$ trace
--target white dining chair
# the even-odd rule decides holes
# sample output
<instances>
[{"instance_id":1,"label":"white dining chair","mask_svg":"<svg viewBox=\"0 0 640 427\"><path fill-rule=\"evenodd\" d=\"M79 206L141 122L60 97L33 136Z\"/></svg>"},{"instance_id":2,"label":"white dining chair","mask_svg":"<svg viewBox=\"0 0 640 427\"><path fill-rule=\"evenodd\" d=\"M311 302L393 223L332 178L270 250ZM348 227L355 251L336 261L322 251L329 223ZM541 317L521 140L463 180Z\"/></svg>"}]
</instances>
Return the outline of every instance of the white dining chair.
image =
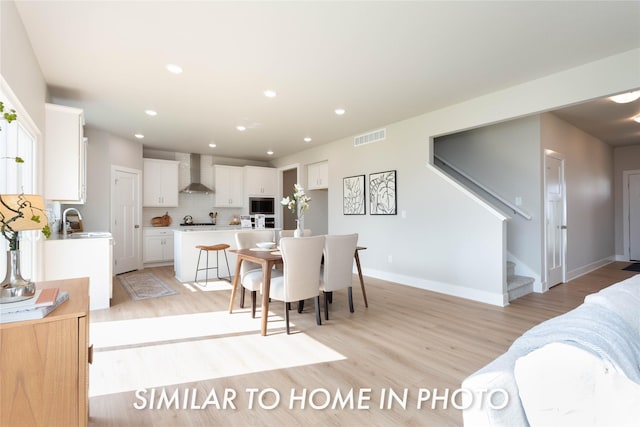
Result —
<instances>
[{"instance_id":1,"label":"white dining chair","mask_svg":"<svg viewBox=\"0 0 640 427\"><path fill-rule=\"evenodd\" d=\"M310 298L314 299L317 325L321 325L320 305L319 296L320 272L325 236L313 236L300 238L286 237L280 240L280 249L283 260L283 276L272 278L269 295L272 299L285 302L285 315L286 333L290 334L288 302L301 301Z\"/></svg>"},{"instance_id":2,"label":"white dining chair","mask_svg":"<svg viewBox=\"0 0 640 427\"><path fill-rule=\"evenodd\" d=\"M320 289L324 295L324 304L325 320L329 319L328 305L332 298L332 292L346 288L348 291L348 301L350 313L354 313L352 290L353 268L354 256L358 239L358 233L344 235L325 235L324 260L321 270L321 280Z\"/></svg>"},{"instance_id":3,"label":"white dining chair","mask_svg":"<svg viewBox=\"0 0 640 427\"><path fill-rule=\"evenodd\" d=\"M296 230L281 230L280 229L279 234L280 239L284 237L294 237L294 231ZM303 237L308 237L312 236L312 230L310 229L304 229L303 232Z\"/></svg>"},{"instance_id":4,"label":"white dining chair","mask_svg":"<svg viewBox=\"0 0 640 427\"><path fill-rule=\"evenodd\" d=\"M262 269L260 265L252 262L242 261L239 280L242 286L241 298L239 307L244 308L244 303L245 289L251 291L252 317L255 318L257 293L262 287ZM236 232L235 238L237 249L247 249L256 248L258 242L273 242L275 235L274 229L257 231ZM272 270L272 277L283 274L278 270Z\"/></svg>"}]
</instances>

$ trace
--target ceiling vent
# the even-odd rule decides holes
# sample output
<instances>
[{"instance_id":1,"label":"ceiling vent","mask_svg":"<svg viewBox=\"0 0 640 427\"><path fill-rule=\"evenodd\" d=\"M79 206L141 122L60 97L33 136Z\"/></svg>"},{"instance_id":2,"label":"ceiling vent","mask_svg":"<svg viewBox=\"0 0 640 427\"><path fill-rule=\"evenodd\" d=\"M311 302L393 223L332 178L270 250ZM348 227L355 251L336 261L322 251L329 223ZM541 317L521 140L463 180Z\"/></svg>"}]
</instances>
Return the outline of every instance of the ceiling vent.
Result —
<instances>
[{"instance_id":1,"label":"ceiling vent","mask_svg":"<svg viewBox=\"0 0 640 427\"><path fill-rule=\"evenodd\" d=\"M380 129L361 135L354 137L354 146L357 147L363 145L380 141L386 139L386 129Z\"/></svg>"}]
</instances>

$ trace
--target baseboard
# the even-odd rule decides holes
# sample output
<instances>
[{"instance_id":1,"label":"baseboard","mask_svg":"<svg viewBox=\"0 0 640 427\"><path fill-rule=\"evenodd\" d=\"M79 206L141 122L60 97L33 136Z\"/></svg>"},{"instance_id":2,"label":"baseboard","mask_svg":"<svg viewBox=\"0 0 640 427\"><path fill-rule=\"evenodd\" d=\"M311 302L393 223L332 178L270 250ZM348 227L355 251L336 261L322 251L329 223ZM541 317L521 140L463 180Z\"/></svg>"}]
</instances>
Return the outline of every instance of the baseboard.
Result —
<instances>
[{"instance_id":1,"label":"baseboard","mask_svg":"<svg viewBox=\"0 0 640 427\"><path fill-rule=\"evenodd\" d=\"M508 293L494 293L436 281L429 280L371 269L363 269L363 275L403 285L440 293L484 303L503 307L509 305Z\"/></svg>"},{"instance_id":2,"label":"baseboard","mask_svg":"<svg viewBox=\"0 0 640 427\"><path fill-rule=\"evenodd\" d=\"M615 254L610 256L602 259L588 264L579 268L567 272L567 276L566 278L567 282L587 274L602 267L611 263L615 261L616 257Z\"/></svg>"}]
</instances>

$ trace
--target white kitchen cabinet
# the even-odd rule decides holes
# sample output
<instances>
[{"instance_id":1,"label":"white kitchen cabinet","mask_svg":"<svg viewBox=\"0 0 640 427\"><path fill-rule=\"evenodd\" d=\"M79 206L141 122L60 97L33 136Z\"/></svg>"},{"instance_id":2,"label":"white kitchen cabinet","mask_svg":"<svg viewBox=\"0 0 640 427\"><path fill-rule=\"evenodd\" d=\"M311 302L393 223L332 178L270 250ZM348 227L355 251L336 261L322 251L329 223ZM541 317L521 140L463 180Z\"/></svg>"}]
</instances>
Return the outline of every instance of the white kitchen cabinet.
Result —
<instances>
[{"instance_id":1,"label":"white kitchen cabinet","mask_svg":"<svg viewBox=\"0 0 640 427\"><path fill-rule=\"evenodd\" d=\"M243 178L244 172L242 167L229 166L223 165L214 165L215 187L215 207L244 207L244 180Z\"/></svg>"},{"instance_id":2,"label":"white kitchen cabinet","mask_svg":"<svg viewBox=\"0 0 640 427\"><path fill-rule=\"evenodd\" d=\"M329 175L328 168L328 161L319 162L317 163L307 165L307 190L324 189L328 188Z\"/></svg>"},{"instance_id":3,"label":"white kitchen cabinet","mask_svg":"<svg viewBox=\"0 0 640 427\"><path fill-rule=\"evenodd\" d=\"M173 230L166 228L153 228L145 227L143 234L143 263L165 263L172 262L174 258L174 243Z\"/></svg>"},{"instance_id":4,"label":"white kitchen cabinet","mask_svg":"<svg viewBox=\"0 0 640 427\"><path fill-rule=\"evenodd\" d=\"M83 204L86 199L86 169L87 139L83 136L84 117L83 110L75 108L46 103L45 108L45 138L44 169L45 195L46 199L58 201L65 204Z\"/></svg>"},{"instance_id":5,"label":"white kitchen cabinet","mask_svg":"<svg viewBox=\"0 0 640 427\"><path fill-rule=\"evenodd\" d=\"M144 159L144 174L143 179L144 183L143 192L143 207L177 207L179 204L179 182L178 178L179 168L179 161L152 159Z\"/></svg>"},{"instance_id":6,"label":"white kitchen cabinet","mask_svg":"<svg viewBox=\"0 0 640 427\"><path fill-rule=\"evenodd\" d=\"M57 236L42 241L44 256L44 280L56 280L83 277L89 277L89 293L90 309L93 310L109 308L112 295L113 265L113 239L109 237L83 238L62 238Z\"/></svg>"},{"instance_id":7,"label":"white kitchen cabinet","mask_svg":"<svg viewBox=\"0 0 640 427\"><path fill-rule=\"evenodd\" d=\"M253 195L268 196L275 196L277 193L277 170L273 168L249 166L244 166L245 174L245 178L246 194L249 196Z\"/></svg>"}]
</instances>

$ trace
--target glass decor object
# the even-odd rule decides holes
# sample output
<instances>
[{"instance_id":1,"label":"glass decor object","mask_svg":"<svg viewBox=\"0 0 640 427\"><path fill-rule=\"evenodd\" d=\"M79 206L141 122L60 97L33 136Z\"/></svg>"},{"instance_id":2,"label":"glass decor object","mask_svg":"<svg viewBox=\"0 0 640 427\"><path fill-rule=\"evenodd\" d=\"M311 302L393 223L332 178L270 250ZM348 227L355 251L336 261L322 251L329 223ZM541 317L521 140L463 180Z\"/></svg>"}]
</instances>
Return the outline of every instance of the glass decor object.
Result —
<instances>
[{"instance_id":1,"label":"glass decor object","mask_svg":"<svg viewBox=\"0 0 640 427\"><path fill-rule=\"evenodd\" d=\"M46 237L50 237L50 231L42 197L38 195L20 194L6 194L0 196L0 232L9 243L7 254L6 275L0 286L0 303L14 302L29 299L35 295L35 283L21 277L20 266L19 232L30 230L41 230Z\"/></svg>"}]
</instances>

